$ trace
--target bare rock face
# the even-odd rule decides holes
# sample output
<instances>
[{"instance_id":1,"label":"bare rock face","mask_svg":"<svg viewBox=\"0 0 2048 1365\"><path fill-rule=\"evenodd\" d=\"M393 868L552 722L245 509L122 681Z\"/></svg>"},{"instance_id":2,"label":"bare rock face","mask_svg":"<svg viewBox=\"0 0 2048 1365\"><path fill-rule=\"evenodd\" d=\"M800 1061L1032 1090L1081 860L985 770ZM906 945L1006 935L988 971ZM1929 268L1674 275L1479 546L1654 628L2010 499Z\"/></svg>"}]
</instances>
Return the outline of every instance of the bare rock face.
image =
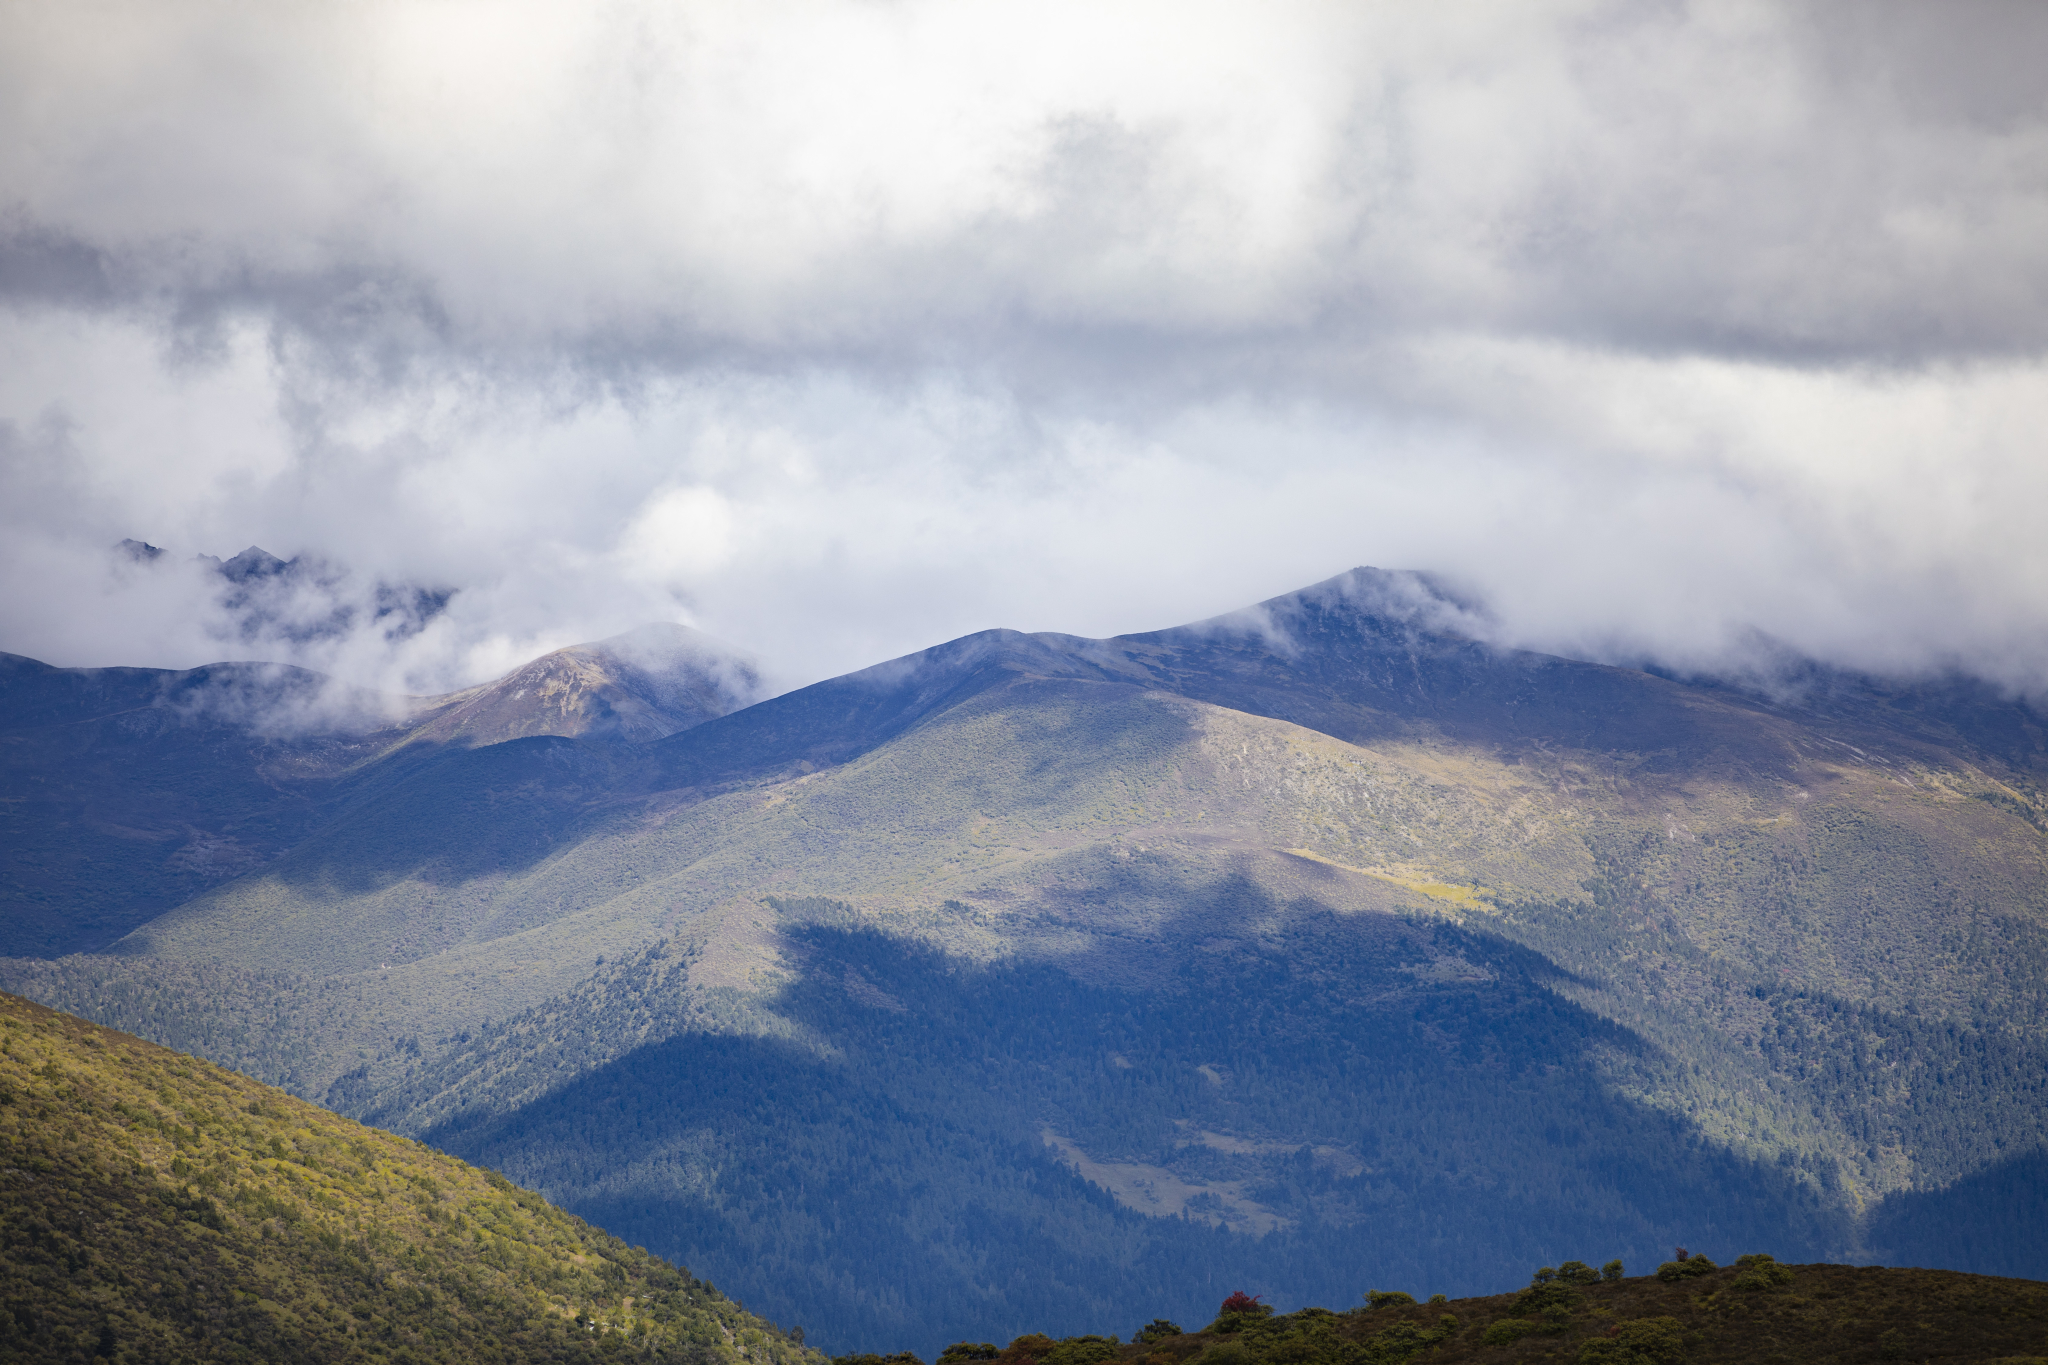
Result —
<instances>
[{"instance_id":1,"label":"bare rock face","mask_svg":"<svg viewBox=\"0 0 2048 1365\"><path fill-rule=\"evenodd\" d=\"M539 735L579 738L616 738L639 744L670 736L748 705L760 696L761 682L753 667L686 626L665 623L647 625L617 637L553 651L490 683L426 700L413 716L412 740L474 747Z\"/></svg>"}]
</instances>

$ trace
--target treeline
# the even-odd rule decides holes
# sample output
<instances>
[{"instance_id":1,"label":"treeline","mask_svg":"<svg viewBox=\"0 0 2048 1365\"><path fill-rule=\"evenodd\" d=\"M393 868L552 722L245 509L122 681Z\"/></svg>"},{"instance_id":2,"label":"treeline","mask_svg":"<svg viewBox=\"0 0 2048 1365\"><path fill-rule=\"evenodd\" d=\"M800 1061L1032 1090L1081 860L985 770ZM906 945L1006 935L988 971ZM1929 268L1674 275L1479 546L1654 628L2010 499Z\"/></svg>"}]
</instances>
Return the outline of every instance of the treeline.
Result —
<instances>
[{"instance_id":1,"label":"treeline","mask_svg":"<svg viewBox=\"0 0 2048 1365\"><path fill-rule=\"evenodd\" d=\"M2029 1360L2048 1321L2048 1285L1936 1271L1783 1264L1768 1253L1743 1254L1726 1267L1681 1248L1652 1275L1629 1277L1619 1259L1597 1270L1577 1260L1538 1269L1520 1292L1454 1300L1439 1294L1422 1303L1405 1291L1369 1289L1348 1311L1311 1307L1284 1314L1242 1290L1225 1298L1206 1327L1190 1333L1168 1319L1153 1319L1124 1341L1117 1336L1024 1334L1005 1345L960 1340L938 1352L937 1365L1399 1365L1418 1359L1446 1363L1502 1359L1501 1352L1586 1365L1753 1365L1759 1361ZM835 1357L831 1365L925 1365L913 1351L852 1353Z\"/></svg>"}]
</instances>

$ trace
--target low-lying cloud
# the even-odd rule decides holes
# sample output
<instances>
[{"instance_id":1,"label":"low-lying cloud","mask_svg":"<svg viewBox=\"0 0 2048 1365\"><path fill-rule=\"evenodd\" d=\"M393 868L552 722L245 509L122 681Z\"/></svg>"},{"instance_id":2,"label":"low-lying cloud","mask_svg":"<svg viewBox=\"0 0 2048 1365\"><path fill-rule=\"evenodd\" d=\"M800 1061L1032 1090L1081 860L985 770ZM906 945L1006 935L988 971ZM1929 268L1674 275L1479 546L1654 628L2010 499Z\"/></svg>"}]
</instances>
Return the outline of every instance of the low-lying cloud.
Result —
<instances>
[{"instance_id":1,"label":"low-lying cloud","mask_svg":"<svg viewBox=\"0 0 2048 1365\"><path fill-rule=\"evenodd\" d=\"M849 3L714 5L78 6L0 19L0 647L62 663L179 665L260 654L400 691L439 691L652 619L682 620L755 651L787 685L996 624L1100 635L1191 621L1367 563L1437 571L1488 603L1505 641L1712 671L1780 647L1879 672L1961 669L2034 694L2048 689L2048 458L2048 87L2048 15L2029 5L981 6ZM295 612L341 611L339 629L250 629L193 557L250 546L329 567ZM395 631L387 607L424 591L437 607ZM143 567L107 548L132 535L167 548Z\"/></svg>"}]
</instances>

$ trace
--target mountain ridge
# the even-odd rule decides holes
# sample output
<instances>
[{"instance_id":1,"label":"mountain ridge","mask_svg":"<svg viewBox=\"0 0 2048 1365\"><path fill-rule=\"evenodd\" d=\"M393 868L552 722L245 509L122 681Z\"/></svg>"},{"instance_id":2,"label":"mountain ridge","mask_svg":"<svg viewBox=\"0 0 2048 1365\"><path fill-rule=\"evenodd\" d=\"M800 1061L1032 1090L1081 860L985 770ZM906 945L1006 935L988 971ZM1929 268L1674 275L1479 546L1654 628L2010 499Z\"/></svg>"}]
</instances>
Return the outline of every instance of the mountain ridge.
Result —
<instances>
[{"instance_id":1,"label":"mountain ridge","mask_svg":"<svg viewBox=\"0 0 2048 1365\"><path fill-rule=\"evenodd\" d=\"M512 1169L566 1205L650 1239L791 1316L878 1344L912 1321L1047 1323L1094 1293L1056 1268L1119 1247L1100 1280L1150 1294L1230 1276L1316 1295L1330 1274L1498 1274L1593 1232L1630 1254L1740 1209L1750 1238L1805 1257L1920 1256L2040 1272L2019 1211L2039 1207L2048 1069L2048 853L2029 749L2009 763L1970 734L2028 735L2024 704L1952 723L1935 692L1835 696L1824 709L1486 644L1482 619L1417 576L1358 571L1205 623L1107 640L990 630L773 698L640 745L568 736L428 748L276 859L149 921L113 956L0 966L17 988L200 1041L309 1094ZM1129 1192L1147 1179L1192 1210L1258 1208L1269 1237L1165 1218ZM771 1226L831 1273L794 1299L800 1266L772 1277ZM1485 1191L1452 1226L1428 1230L1446 1191ZM763 1094L809 1097L796 1123ZM835 1170L825 1202L804 1170ZM1361 1209L1385 1237L1355 1241Z\"/></svg>"}]
</instances>

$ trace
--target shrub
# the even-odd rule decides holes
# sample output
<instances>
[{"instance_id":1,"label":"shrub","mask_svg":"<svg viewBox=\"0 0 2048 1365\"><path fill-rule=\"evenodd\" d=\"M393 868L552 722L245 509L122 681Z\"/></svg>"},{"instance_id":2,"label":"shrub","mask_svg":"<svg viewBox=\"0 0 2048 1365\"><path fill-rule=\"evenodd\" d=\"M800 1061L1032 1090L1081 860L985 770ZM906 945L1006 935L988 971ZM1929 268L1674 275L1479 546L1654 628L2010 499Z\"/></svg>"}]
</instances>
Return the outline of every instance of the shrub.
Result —
<instances>
[{"instance_id":1,"label":"shrub","mask_svg":"<svg viewBox=\"0 0 2048 1365\"><path fill-rule=\"evenodd\" d=\"M1219 1307L1219 1315L1209 1330L1226 1333L1242 1331L1246 1327L1271 1315L1273 1311L1272 1307L1259 1301L1260 1296L1252 1296L1236 1290Z\"/></svg>"},{"instance_id":2,"label":"shrub","mask_svg":"<svg viewBox=\"0 0 2048 1365\"><path fill-rule=\"evenodd\" d=\"M1749 1254L1738 1258L1736 1265L1742 1270L1731 1283L1734 1288L1747 1291L1767 1290L1791 1282L1795 1277L1792 1270L1776 1263L1770 1254Z\"/></svg>"},{"instance_id":3,"label":"shrub","mask_svg":"<svg viewBox=\"0 0 2048 1365\"><path fill-rule=\"evenodd\" d=\"M1391 1365L1408 1361L1425 1350L1447 1340L1456 1333L1459 1323L1454 1315L1443 1313L1434 1329L1425 1329L1412 1322L1398 1322L1360 1343L1364 1351L1363 1360L1377 1365Z\"/></svg>"},{"instance_id":4,"label":"shrub","mask_svg":"<svg viewBox=\"0 0 2048 1365\"><path fill-rule=\"evenodd\" d=\"M1032 1333L1015 1339L999 1354L999 1359L1014 1365L1024 1361L1036 1361L1041 1358L1056 1345L1053 1339L1041 1333Z\"/></svg>"},{"instance_id":5,"label":"shrub","mask_svg":"<svg viewBox=\"0 0 2048 1365\"><path fill-rule=\"evenodd\" d=\"M1481 1337L1482 1343L1489 1346L1508 1344L1541 1331L1543 1326L1534 1321L1517 1318L1507 1318L1496 1321L1487 1327Z\"/></svg>"},{"instance_id":6,"label":"shrub","mask_svg":"<svg viewBox=\"0 0 2048 1365\"><path fill-rule=\"evenodd\" d=\"M1606 1281L1613 1282L1623 1279L1625 1274L1625 1269L1623 1261L1617 1258L1609 1261L1601 1268L1601 1278Z\"/></svg>"},{"instance_id":7,"label":"shrub","mask_svg":"<svg viewBox=\"0 0 2048 1365\"><path fill-rule=\"evenodd\" d=\"M1370 1308L1375 1309L1391 1306L1414 1306L1418 1301L1411 1295L1401 1291L1387 1291L1374 1289L1367 1291L1365 1297Z\"/></svg>"},{"instance_id":8,"label":"shrub","mask_svg":"<svg viewBox=\"0 0 2048 1365\"><path fill-rule=\"evenodd\" d=\"M938 1365L966 1365L970 1362L995 1360L1001 1351L992 1343L972 1343L963 1341L947 1346L938 1356Z\"/></svg>"},{"instance_id":9,"label":"shrub","mask_svg":"<svg viewBox=\"0 0 2048 1365\"><path fill-rule=\"evenodd\" d=\"M1063 1339L1039 1358L1043 1365L1098 1365L1102 1362L1116 1359L1119 1354L1118 1345L1113 1339L1095 1335L1084 1335Z\"/></svg>"},{"instance_id":10,"label":"shrub","mask_svg":"<svg viewBox=\"0 0 2048 1365\"><path fill-rule=\"evenodd\" d=\"M1670 1365L1684 1357L1684 1335L1682 1326L1676 1318L1664 1316L1615 1324L1607 1336L1594 1338L1583 1345L1578 1357L1580 1365Z\"/></svg>"},{"instance_id":11,"label":"shrub","mask_svg":"<svg viewBox=\"0 0 2048 1365\"><path fill-rule=\"evenodd\" d=\"M1598 1283L1601 1277L1599 1273L1582 1261L1570 1260L1563 1263L1557 1270L1558 1278L1563 1282L1580 1285Z\"/></svg>"},{"instance_id":12,"label":"shrub","mask_svg":"<svg viewBox=\"0 0 2048 1365\"><path fill-rule=\"evenodd\" d=\"M1519 1294L1509 1310L1518 1317L1529 1316L1555 1309L1568 1314L1579 1300L1579 1295L1572 1287L1562 1282L1554 1280L1533 1285Z\"/></svg>"},{"instance_id":13,"label":"shrub","mask_svg":"<svg viewBox=\"0 0 2048 1365\"><path fill-rule=\"evenodd\" d=\"M1183 1330L1178 1323L1158 1317L1149 1323L1135 1334L1133 1340L1139 1343L1149 1344L1170 1337L1183 1335Z\"/></svg>"},{"instance_id":14,"label":"shrub","mask_svg":"<svg viewBox=\"0 0 2048 1365\"><path fill-rule=\"evenodd\" d=\"M1658 1279L1668 1282L1675 1282L1683 1279L1701 1276L1711 1273L1718 1268L1710 1259L1702 1255L1694 1255L1684 1260L1663 1263L1656 1273Z\"/></svg>"}]
</instances>

